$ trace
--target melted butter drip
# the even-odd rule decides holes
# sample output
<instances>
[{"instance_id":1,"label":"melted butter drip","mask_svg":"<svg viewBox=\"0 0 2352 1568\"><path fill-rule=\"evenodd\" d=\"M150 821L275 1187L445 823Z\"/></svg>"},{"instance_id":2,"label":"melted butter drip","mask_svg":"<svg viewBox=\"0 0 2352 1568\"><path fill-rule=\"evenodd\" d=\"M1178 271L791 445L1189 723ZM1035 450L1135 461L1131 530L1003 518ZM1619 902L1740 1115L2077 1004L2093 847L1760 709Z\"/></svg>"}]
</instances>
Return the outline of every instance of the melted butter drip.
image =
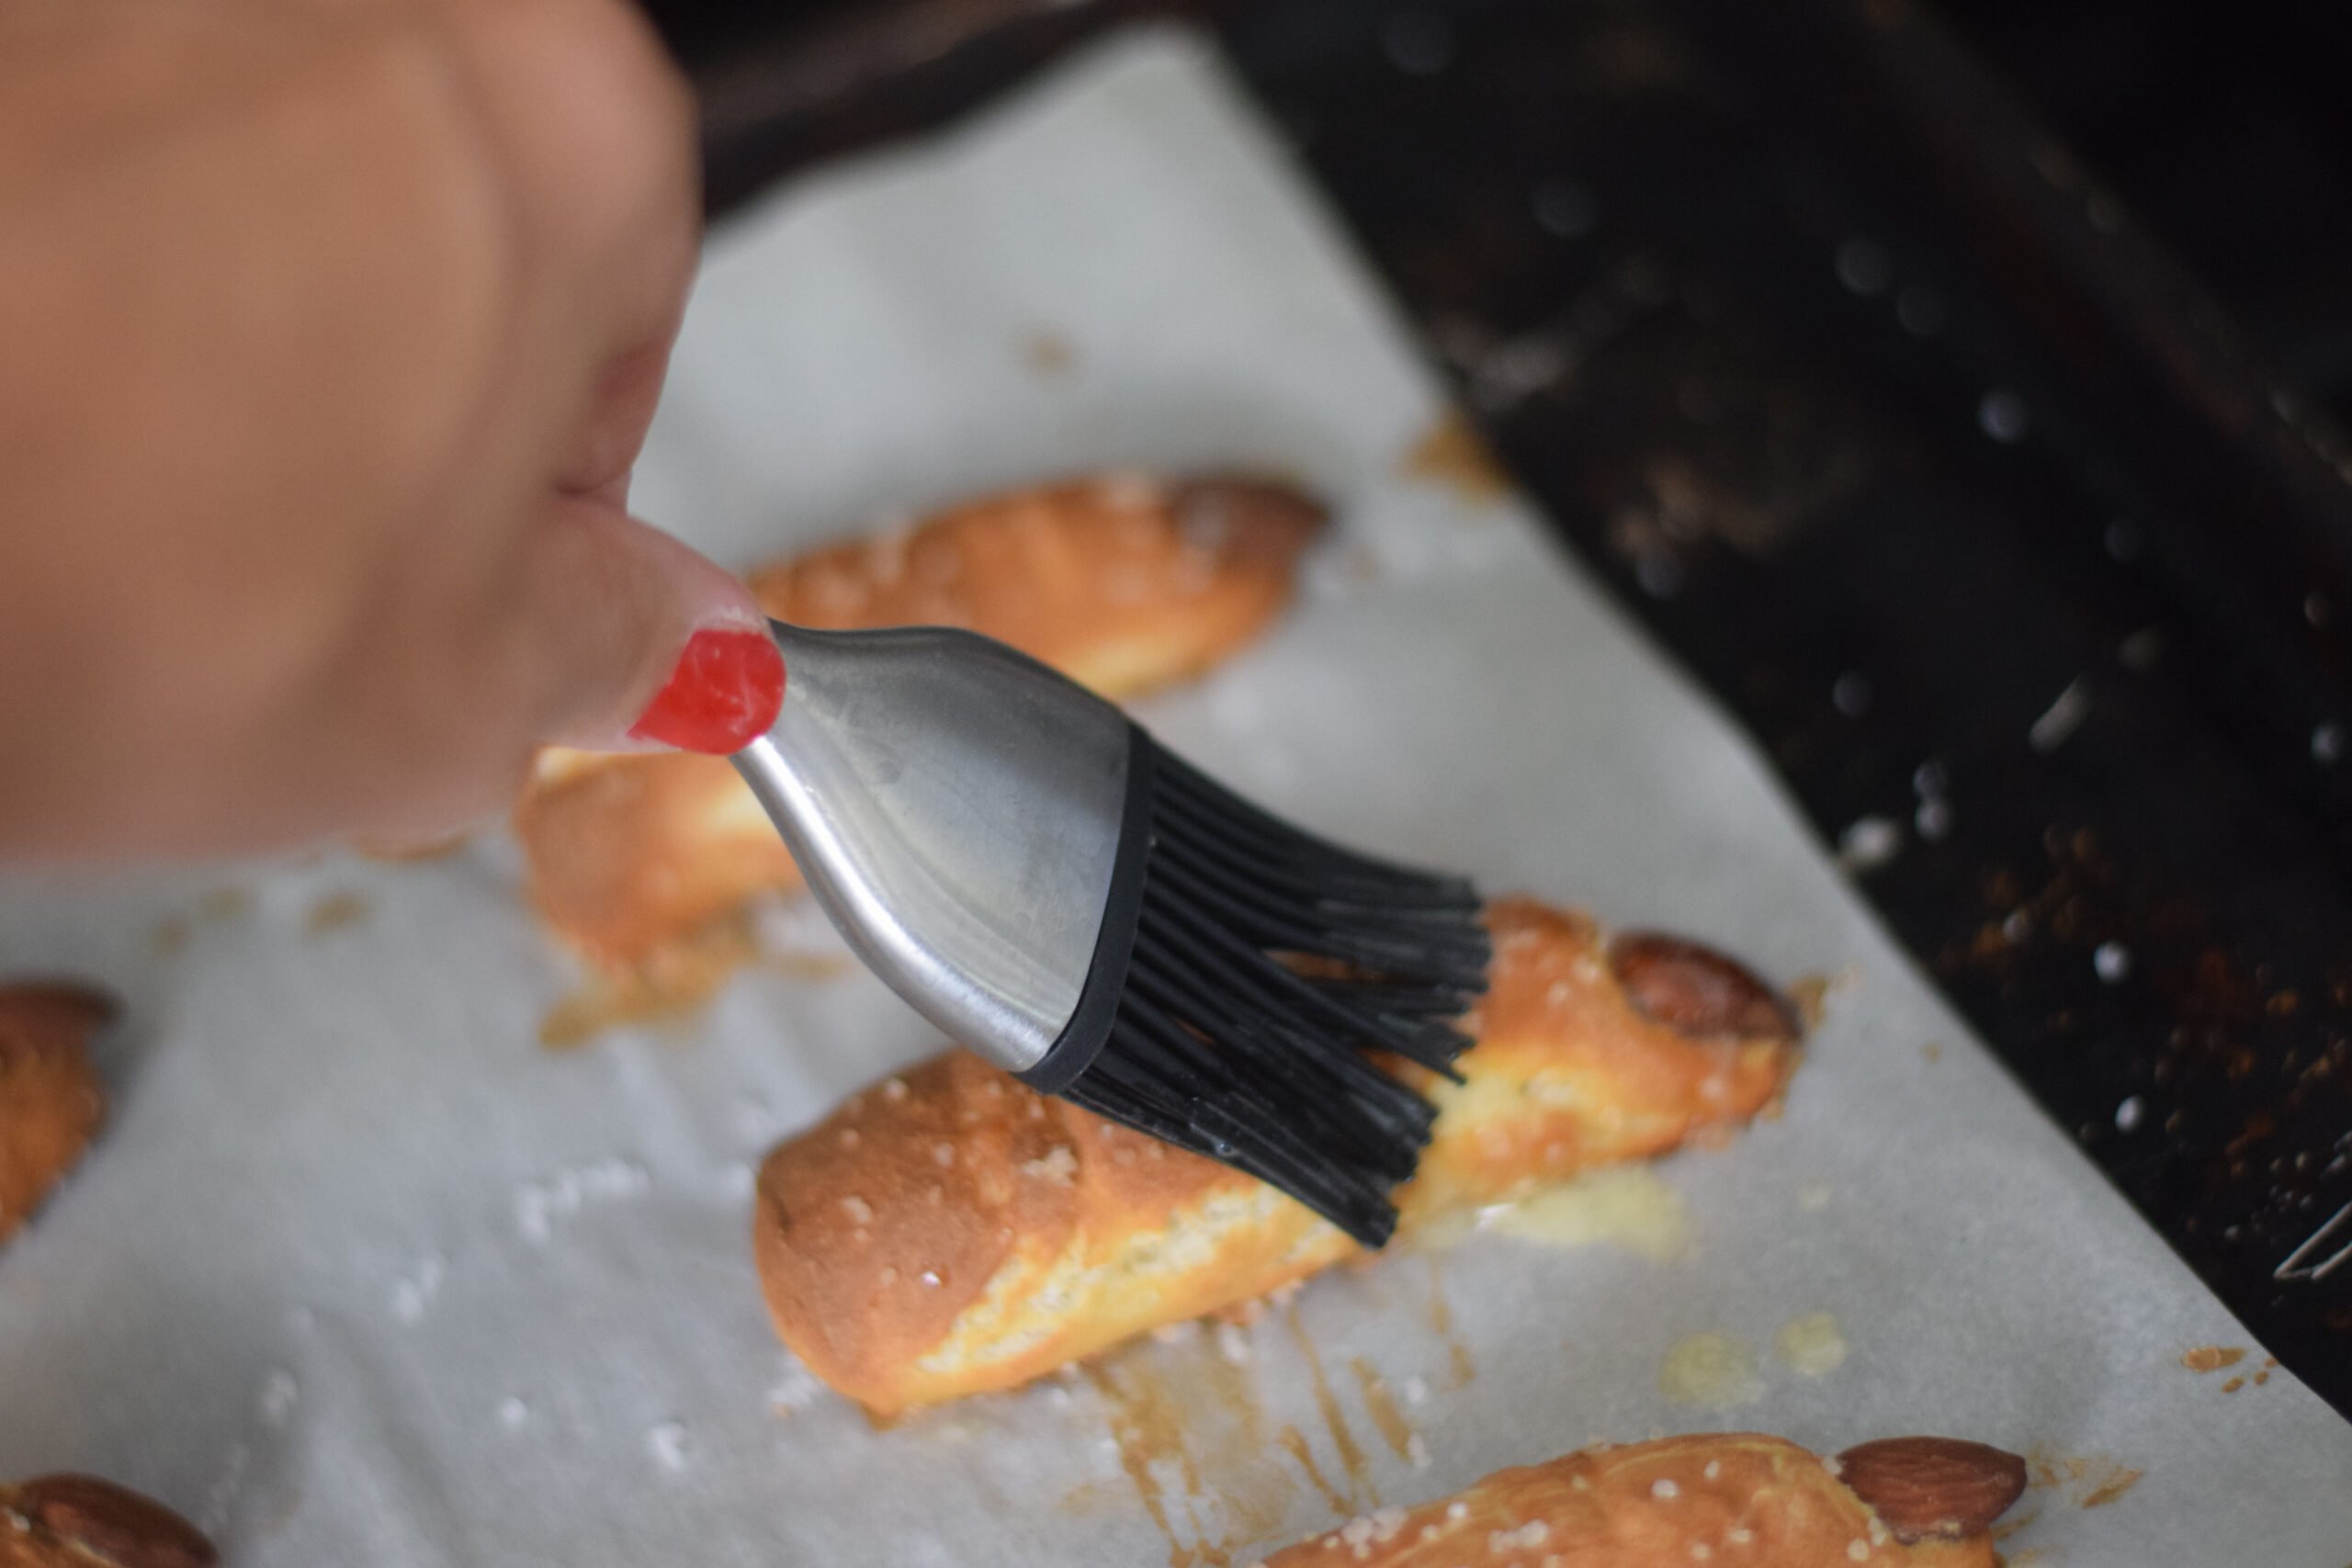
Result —
<instances>
[{"instance_id":1,"label":"melted butter drip","mask_svg":"<svg viewBox=\"0 0 2352 1568\"><path fill-rule=\"evenodd\" d=\"M1849 1348L1836 1317L1827 1312L1795 1317L1781 1327L1775 1338L1775 1351L1781 1359L1800 1374L1818 1377L1835 1370L1846 1360Z\"/></svg>"},{"instance_id":2,"label":"melted butter drip","mask_svg":"<svg viewBox=\"0 0 2352 1568\"><path fill-rule=\"evenodd\" d=\"M1718 1408L1756 1403L1765 1392L1754 1353L1739 1341L1721 1333L1701 1333L1685 1337L1670 1348L1661 1366L1658 1381L1660 1393L1673 1404Z\"/></svg>"},{"instance_id":3,"label":"melted butter drip","mask_svg":"<svg viewBox=\"0 0 2352 1568\"><path fill-rule=\"evenodd\" d=\"M1476 1375L1475 1363L1467 1345L1457 1334L1451 1304L1444 1292L1442 1269L1438 1259L1432 1256L1430 1260L1429 1325L1448 1349L1453 1388L1458 1389L1466 1385Z\"/></svg>"},{"instance_id":4,"label":"melted butter drip","mask_svg":"<svg viewBox=\"0 0 2352 1568\"><path fill-rule=\"evenodd\" d=\"M1784 993L1796 1010L1804 1032L1810 1035L1820 1027L1825 1019L1829 999L1836 995L1850 989L1859 983L1858 972L1849 966L1837 975L1814 974L1802 976L1790 983Z\"/></svg>"},{"instance_id":5,"label":"melted butter drip","mask_svg":"<svg viewBox=\"0 0 2352 1568\"><path fill-rule=\"evenodd\" d=\"M2060 1488L2076 1506L2087 1509L2110 1505L2130 1492L2144 1473L2104 1454L2061 1455L2039 1446L2027 1451L2030 1487Z\"/></svg>"},{"instance_id":6,"label":"melted butter drip","mask_svg":"<svg viewBox=\"0 0 2352 1568\"><path fill-rule=\"evenodd\" d=\"M1311 1445L1296 1427L1285 1425L1277 1435L1277 1441L1299 1464L1308 1479L1336 1515L1351 1512L1350 1500L1340 1493L1323 1473L1313 1455Z\"/></svg>"},{"instance_id":7,"label":"melted butter drip","mask_svg":"<svg viewBox=\"0 0 2352 1568\"><path fill-rule=\"evenodd\" d=\"M1220 1446L1243 1450L1251 1458L1263 1447L1263 1411L1256 1383L1250 1371L1205 1346L1198 1356L1197 1385L1232 1421L1237 1431Z\"/></svg>"},{"instance_id":8,"label":"melted butter drip","mask_svg":"<svg viewBox=\"0 0 2352 1568\"><path fill-rule=\"evenodd\" d=\"M1173 1459L1189 1490L1198 1491L1198 1472L1185 1447L1182 1424L1154 1379L1118 1378L1106 1367L1089 1363L1082 1369L1109 1407L1111 1430L1122 1467L1154 1525L1169 1541L1169 1568L1187 1568L1198 1559L1195 1551L1182 1540L1171 1520L1158 1469L1162 1461Z\"/></svg>"},{"instance_id":9,"label":"melted butter drip","mask_svg":"<svg viewBox=\"0 0 2352 1568\"><path fill-rule=\"evenodd\" d=\"M1403 1415L1385 1380L1369 1361L1359 1356L1349 1360L1350 1369L1359 1384L1365 1411L1394 1453L1400 1459L1409 1459L1415 1430Z\"/></svg>"},{"instance_id":10,"label":"melted butter drip","mask_svg":"<svg viewBox=\"0 0 2352 1568\"><path fill-rule=\"evenodd\" d=\"M1416 440L1400 463L1400 473L1406 478L1435 484L1453 492L1460 499L1475 505L1487 505L1509 495L1511 482L1481 437L1458 410L1450 410L1431 423Z\"/></svg>"},{"instance_id":11,"label":"melted butter drip","mask_svg":"<svg viewBox=\"0 0 2352 1568\"><path fill-rule=\"evenodd\" d=\"M1478 1228L1551 1247L1572 1247L1608 1243L1659 1263L1685 1258L1691 1251L1691 1226L1682 1197L1646 1167L1628 1166L1594 1171L1511 1203L1493 1206L1479 1213Z\"/></svg>"},{"instance_id":12,"label":"melted butter drip","mask_svg":"<svg viewBox=\"0 0 2352 1568\"><path fill-rule=\"evenodd\" d=\"M1148 1517L1169 1543L1170 1568L1228 1568L1238 1543L1266 1536L1280 1526L1295 1485L1278 1467L1263 1462L1266 1442L1261 1402L1250 1371L1219 1355L1210 1336L1177 1345L1140 1344L1080 1370L1102 1398L1122 1470Z\"/></svg>"},{"instance_id":13,"label":"melted butter drip","mask_svg":"<svg viewBox=\"0 0 2352 1568\"><path fill-rule=\"evenodd\" d=\"M1683 1198L1645 1165L1629 1165L1595 1170L1503 1202L1445 1212L1414 1226L1410 1239L1416 1250L1434 1254L1451 1250L1475 1235L1487 1232L1559 1249L1609 1243L1656 1262L1678 1262L1692 1252L1692 1228Z\"/></svg>"},{"instance_id":14,"label":"melted butter drip","mask_svg":"<svg viewBox=\"0 0 2352 1568\"><path fill-rule=\"evenodd\" d=\"M1477 1233L1484 1210L1479 1208L1460 1208L1442 1212L1430 1219L1414 1224L1400 1242L1409 1244L1414 1249L1427 1253L1449 1251Z\"/></svg>"},{"instance_id":15,"label":"melted butter drip","mask_svg":"<svg viewBox=\"0 0 2352 1568\"><path fill-rule=\"evenodd\" d=\"M1351 1503L1359 1498L1370 1499L1361 1506L1378 1507L1382 1500L1372 1482L1363 1450L1349 1426L1339 1401L1330 1385L1318 1351L1306 1331L1295 1303L1284 1308L1283 1318L1308 1367L1315 1400L1349 1483Z\"/></svg>"}]
</instances>

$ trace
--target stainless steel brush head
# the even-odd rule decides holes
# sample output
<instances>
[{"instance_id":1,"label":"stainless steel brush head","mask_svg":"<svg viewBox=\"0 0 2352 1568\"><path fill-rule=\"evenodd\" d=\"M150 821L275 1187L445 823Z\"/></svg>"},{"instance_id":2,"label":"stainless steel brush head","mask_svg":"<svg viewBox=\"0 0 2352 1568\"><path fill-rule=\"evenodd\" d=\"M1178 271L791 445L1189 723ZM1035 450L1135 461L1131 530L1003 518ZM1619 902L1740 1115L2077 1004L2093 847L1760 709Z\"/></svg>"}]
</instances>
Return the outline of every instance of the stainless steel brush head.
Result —
<instances>
[{"instance_id":1,"label":"stainless steel brush head","mask_svg":"<svg viewBox=\"0 0 2352 1568\"><path fill-rule=\"evenodd\" d=\"M944 627L823 634L775 624L787 673L784 707L769 734L735 756L836 926L876 975L949 1035L1046 1091L1272 1182L1372 1247L1394 1228L1393 1189L1411 1175L1435 1111L1391 1070L1402 1061L1444 1075L1467 1042L1453 1022L1483 991L1489 948L1469 884L1379 863L1314 838L1241 800L1162 749L1111 705L1012 649Z\"/></svg>"}]
</instances>

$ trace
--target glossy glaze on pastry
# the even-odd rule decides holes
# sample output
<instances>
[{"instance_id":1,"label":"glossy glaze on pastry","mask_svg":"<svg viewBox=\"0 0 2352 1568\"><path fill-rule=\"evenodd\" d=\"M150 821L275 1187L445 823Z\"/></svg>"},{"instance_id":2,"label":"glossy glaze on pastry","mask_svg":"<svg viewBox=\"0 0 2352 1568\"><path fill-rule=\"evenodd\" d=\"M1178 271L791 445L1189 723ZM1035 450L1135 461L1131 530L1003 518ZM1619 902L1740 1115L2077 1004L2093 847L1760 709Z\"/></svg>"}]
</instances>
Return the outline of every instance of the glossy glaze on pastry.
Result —
<instances>
[{"instance_id":1,"label":"glossy glaze on pastry","mask_svg":"<svg viewBox=\"0 0 2352 1568\"><path fill-rule=\"evenodd\" d=\"M1286 485L1224 476L1168 482L1122 477L1080 480L975 501L888 535L838 545L751 573L749 582L769 614L809 627L835 629L905 624L958 625L1006 641L1115 700L1197 675L1258 637L1290 601L1297 559L1323 521L1321 507ZM610 970L642 964L763 892L797 886L800 879L773 827L725 759L685 755L609 756L556 750L545 755L515 813L535 903L548 925L580 953Z\"/></svg>"},{"instance_id":2,"label":"glossy glaze on pastry","mask_svg":"<svg viewBox=\"0 0 2352 1568\"><path fill-rule=\"evenodd\" d=\"M1385 1508L1273 1554L1262 1568L1690 1568L1693 1563L1755 1568L1996 1568L1990 1526L2022 1493L2027 1474L2021 1458L1984 1445L1938 1438L1883 1438L1827 1458L1776 1437L1711 1433L1582 1450L1543 1464L1500 1471L1456 1495L1412 1508Z\"/></svg>"},{"instance_id":3,"label":"glossy glaze on pastry","mask_svg":"<svg viewBox=\"0 0 2352 1568\"><path fill-rule=\"evenodd\" d=\"M759 1175L754 1242L760 1275L780 1336L821 1380L880 1415L1024 1382L1157 1326L1238 1307L1355 1253L1353 1243L1300 1205L1261 1182L1035 1093L974 1056L953 1052L854 1096L826 1122L774 1151ZM1799 1026L1789 1006L1739 964L1699 945L1645 934L1611 938L1581 915L1516 898L1488 907L1495 953L1487 998L1465 1023L1476 1043L1460 1060L1463 1084L1422 1081L1442 1112L1417 1177L1397 1195L1405 1235L1445 1213L1511 1199L1601 1166L1645 1157L1744 1123L1777 1099L1798 1058Z\"/></svg>"}]
</instances>

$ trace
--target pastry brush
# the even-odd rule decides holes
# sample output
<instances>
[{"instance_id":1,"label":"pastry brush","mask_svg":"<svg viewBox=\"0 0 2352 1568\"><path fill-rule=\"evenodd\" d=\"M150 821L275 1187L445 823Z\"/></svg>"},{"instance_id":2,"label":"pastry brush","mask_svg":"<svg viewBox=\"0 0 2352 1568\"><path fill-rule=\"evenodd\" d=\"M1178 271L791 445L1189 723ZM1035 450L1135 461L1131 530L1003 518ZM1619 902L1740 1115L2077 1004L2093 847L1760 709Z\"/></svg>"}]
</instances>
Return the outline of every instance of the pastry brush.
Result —
<instances>
[{"instance_id":1,"label":"pastry brush","mask_svg":"<svg viewBox=\"0 0 2352 1568\"><path fill-rule=\"evenodd\" d=\"M787 674L776 722L731 759L778 828L826 912L862 960L930 1021L1036 1089L1272 1183L1376 1248L1395 1229L1394 1189L1412 1175L1436 1111L1396 1069L1408 1063L1448 1077L1467 1041L1453 1021L1484 992L1489 944L1471 884L1371 859L1318 839L1246 802L1161 747L1118 709L1019 651L968 631L931 627L832 632L771 624Z\"/></svg>"}]
</instances>

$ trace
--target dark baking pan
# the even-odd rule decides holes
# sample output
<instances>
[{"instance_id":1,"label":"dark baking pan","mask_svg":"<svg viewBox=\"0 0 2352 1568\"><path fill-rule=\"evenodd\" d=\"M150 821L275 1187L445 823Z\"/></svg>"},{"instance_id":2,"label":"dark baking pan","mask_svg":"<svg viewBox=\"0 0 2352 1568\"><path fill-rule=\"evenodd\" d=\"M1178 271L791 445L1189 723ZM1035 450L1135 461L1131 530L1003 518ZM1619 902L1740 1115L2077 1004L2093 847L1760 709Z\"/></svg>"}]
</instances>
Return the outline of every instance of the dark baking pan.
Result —
<instances>
[{"instance_id":1,"label":"dark baking pan","mask_svg":"<svg viewBox=\"0 0 2352 1568\"><path fill-rule=\"evenodd\" d=\"M2053 1117L2276 1353L2339 1409L2352 1412L2352 1256L2351 1218L2352 1104L2352 447L2280 388L2096 176L2027 118L1941 28L1901 0L1463 0L1397 6L1343 0L925 0L781 12L679 1L661 16L702 86L710 199L718 211L812 159L925 128L1001 89L1081 36L1141 15L1190 14L1213 26L1454 377L1464 401L1582 558L1756 736L1883 918Z\"/></svg>"}]
</instances>

